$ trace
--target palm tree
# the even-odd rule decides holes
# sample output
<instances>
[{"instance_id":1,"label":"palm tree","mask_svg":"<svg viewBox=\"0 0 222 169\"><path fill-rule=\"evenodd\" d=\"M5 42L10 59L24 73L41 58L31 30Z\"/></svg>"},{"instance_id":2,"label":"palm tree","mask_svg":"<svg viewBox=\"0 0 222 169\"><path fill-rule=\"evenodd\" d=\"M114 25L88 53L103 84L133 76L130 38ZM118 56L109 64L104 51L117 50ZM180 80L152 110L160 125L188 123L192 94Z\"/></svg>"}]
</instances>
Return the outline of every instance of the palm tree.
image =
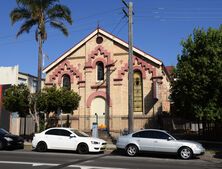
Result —
<instances>
[{"instance_id":1,"label":"palm tree","mask_svg":"<svg viewBox=\"0 0 222 169\"><path fill-rule=\"evenodd\" d=\"M10 20L11 18L12 25L17 22L23 21L23 22L16 36L18 37L20 35L25 32L28 33L30 32L31 28L36 27L35 34L36 41L38 42L38 84L37 91L40 92L41 90L42 65L42 46L47 37L46 25L48 24L54 28L59 29L64 35L68 36L68 31L63 22L64 21L69 22L67 23L72 24L71 12L68 7L65 6L60 4L60 0L16 0L18 7L17 7L11 11L10 16Z\"/></svg>"}]
</instances>

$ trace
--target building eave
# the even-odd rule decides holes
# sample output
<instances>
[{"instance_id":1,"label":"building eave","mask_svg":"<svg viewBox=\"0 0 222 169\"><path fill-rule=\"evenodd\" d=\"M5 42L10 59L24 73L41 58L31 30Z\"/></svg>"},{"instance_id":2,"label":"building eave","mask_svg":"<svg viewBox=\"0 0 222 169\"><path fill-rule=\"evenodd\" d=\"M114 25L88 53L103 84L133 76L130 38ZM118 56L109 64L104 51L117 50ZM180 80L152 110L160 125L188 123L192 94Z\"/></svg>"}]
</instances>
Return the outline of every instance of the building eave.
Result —
<instances>
[{"instance_id":1,"label":"building eave","mask_svg":"<svg viewBox=\"0 0 222 169\"><path fill-rule=\"evenodd\" d=\"M47 73L49 71L55 66L58 64L67 57L80 47L97 34L100 33L100 34L105 36L117 43L118 43L127 48L129 47L127 42L105 31L100 28L99 28L95 30L87 36L74 46L68 50L58 58L50 64L45 68L44 67L43 73ZM138 54L158 65L161 66L163 64L162 61L159 60L145 52L135 47L133 47L133 52Z\"/></svg>"}]
</instances>

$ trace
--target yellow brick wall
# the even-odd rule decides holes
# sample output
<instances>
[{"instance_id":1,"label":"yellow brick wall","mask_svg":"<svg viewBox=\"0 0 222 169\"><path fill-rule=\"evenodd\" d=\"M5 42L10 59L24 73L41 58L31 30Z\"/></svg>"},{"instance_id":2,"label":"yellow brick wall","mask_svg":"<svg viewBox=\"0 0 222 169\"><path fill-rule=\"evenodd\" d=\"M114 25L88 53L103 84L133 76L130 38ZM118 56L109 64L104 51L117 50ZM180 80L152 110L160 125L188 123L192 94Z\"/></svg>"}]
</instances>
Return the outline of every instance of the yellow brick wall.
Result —
<instances>
[{"instance_id":1,"label":"yellow brick wall","mask_svg":"<svg viewBox=\"0 0 222 169\"><path fill-rule=\"evenodd\" d=\"M118 73L124 65L128 63L128 58L127 49L118 44L103 36L103 42L101 45L104 49L110 53L112 61L116 64L111 68L112 72L110 78L110 96L112 103L112 107L110 107L110 130L116 131L120 131L127 127L128 123L127 121L128 109L128 76L127 72L122 76L123 80L115 83L114 79L118 77ZM87 63L89 59L89 55L98 45L96 42L96 35L88 41L78 49L72 53L66 58L70 63L74 67L82 74L82 78L85 82L81 87L78 83L78 77L74 76L74 82L70 87L81 96L81 99L78 110L74 110L74 115L80 117L79 119L72 122L72 127L79 128L82 130L90 130L89 118L90 114L90 107L87 107L87 101L90 95L95 92L101 91L106 92L105 88L93 89L91 87L102 83L96 81L96 69L85 68L86 61ZM159 94L158 92L159 100L155 102L152 97L152 73L148 70L146 70L146 77L143 81L143 94L144 100L143 105L143 112L137 112L133 115L136 117L134 123L134 128L139 129L145 127L145 125L149 120L147 119L154 117L156 113L160 111L164 108L164 110L169 110L168 105L168 100L170 84L165 73L163 71L162 67L157 65L150 62L155 67L157 76L161 76L163 78L159 84ZM60 65L58 65L46 73L46 83L50 83L50 76L52 76L56 69ZM56 87L62 87L58 83L58 77L52 82L58 86ZM104 58L99 52L92 61L100 57ZM105 57L106 61L107 61L107 57Z\"/></svg>"}]
</instances>

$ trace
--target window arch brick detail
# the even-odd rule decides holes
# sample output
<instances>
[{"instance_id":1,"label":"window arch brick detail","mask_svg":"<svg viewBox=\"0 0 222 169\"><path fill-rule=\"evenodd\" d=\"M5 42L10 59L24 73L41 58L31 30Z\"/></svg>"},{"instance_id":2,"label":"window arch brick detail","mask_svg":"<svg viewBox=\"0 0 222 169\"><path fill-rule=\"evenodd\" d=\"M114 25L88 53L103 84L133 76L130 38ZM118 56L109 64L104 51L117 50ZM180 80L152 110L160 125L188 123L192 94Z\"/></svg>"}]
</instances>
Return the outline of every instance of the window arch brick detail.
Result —
<instances>
[{"instance_id":1,"label":"window arch brick detail","mask_svg":"<svg viewBox=\"0 0 222 169\"><path fill-rule=\"evenodd\" d=\"M106 60L103 58L97 58L93 61L92 66L92 68L95 69L96 67L97 62L102 62L105 68L107 63Z\"/></svg>"},{"instance_id":2,"label":"window arch brick detail","mask_svg":"<svg viewBox=\"0 0 222 169\"><path fill-rule=\"evenodd\" d=\"M106 99L106 93L102 91L97 91L93 93L88 97L87 102L87 108L90 108L92 102L94 98L99 97L103 97L106 101L107 97ZM110 96L108 99L109 103L108 101L109 107L112 107L112 102Z\"/></svg>"},{"instance_id":3,"label":"window arch brick detail","mask_svg":"<svg viewBox=\"0 0 222 169\"><path fill-rule=\"evenodd\" d=\"M104 63L104 66L114 66L114 63L112 59L111 61L111 55L109 51L108 53L107 49L106 51L102 45L98 45L88 56L88 61L86 62L85 69L88 68L93 68L94 70L96 63L96 62L100 61ZM104 58L96 58L96 55L97 57L100 51L100 54L104 56ZM108 59L105 59L106 58Z\"/></svg>"},{"instance_id":4,"label":"window arch brick detail","mask_svg":"<svg viewBox=\"0 0 222 169\"><path fill-rule=\"evenodd\" d=\"M143 79L146 79L146 73L147 69L151 74L152 72L152 77L155 77L156 75L156 69L151 65L138 57L134 56L133 57L133 70L140 70L142 74ZM123 77L128 70L128 63L124 63L126 64L122 67L120 68L122 69L118 70L118 76L113 80L116 81L122 81L123 79ZM136 66L135 67L136 60L138 64L139 65L141 66Z\"/></svg>"},{"instance_id":5,"label":"window arch brick detail","mask_svg":"<svg viewBox=\"0 0 222 169\"><path fill-rule=\"evenodd\" d=\"M74 81L74 76L78 79L77 84L85 82L82 78L82 74L77 68L70 64L71 63L67 60L64 61L60 64L59 65L50 76L49 78L50 82L52 82L58 78L58 84L61 85L63 75L66 74L70 76L71 83L75 82Z\"/></svg>"}]
</instances>

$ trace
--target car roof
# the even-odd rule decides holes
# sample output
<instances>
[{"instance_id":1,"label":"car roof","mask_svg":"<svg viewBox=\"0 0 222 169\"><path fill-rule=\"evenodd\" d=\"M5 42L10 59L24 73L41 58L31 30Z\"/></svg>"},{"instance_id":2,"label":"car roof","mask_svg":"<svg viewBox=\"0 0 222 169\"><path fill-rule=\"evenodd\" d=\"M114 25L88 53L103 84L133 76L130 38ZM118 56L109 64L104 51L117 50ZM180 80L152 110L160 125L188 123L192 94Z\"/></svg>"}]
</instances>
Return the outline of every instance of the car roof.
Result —
<instances>
[{"instance_id":1,"label":"car roof","mask_svg":"<svg viewBox=\"0 0 222 169\"><path fill-rule=\"evenodd\" d=\"M72 130L77 130L73 128L63 127L51 127L53 128L49 128L44 131L54 129L59 129Z\"/></svg>"},{"instance_id":2,"label":"car roof","mask_svg":"<svg viewBox=\"0 0 222 169\"><path fill-rule=\"evenodd\" d=\"M167 131L158 129L143 129L133 132L136 133L142 131L157 131L167 133Z\"/></svg>"}]
</instances>

